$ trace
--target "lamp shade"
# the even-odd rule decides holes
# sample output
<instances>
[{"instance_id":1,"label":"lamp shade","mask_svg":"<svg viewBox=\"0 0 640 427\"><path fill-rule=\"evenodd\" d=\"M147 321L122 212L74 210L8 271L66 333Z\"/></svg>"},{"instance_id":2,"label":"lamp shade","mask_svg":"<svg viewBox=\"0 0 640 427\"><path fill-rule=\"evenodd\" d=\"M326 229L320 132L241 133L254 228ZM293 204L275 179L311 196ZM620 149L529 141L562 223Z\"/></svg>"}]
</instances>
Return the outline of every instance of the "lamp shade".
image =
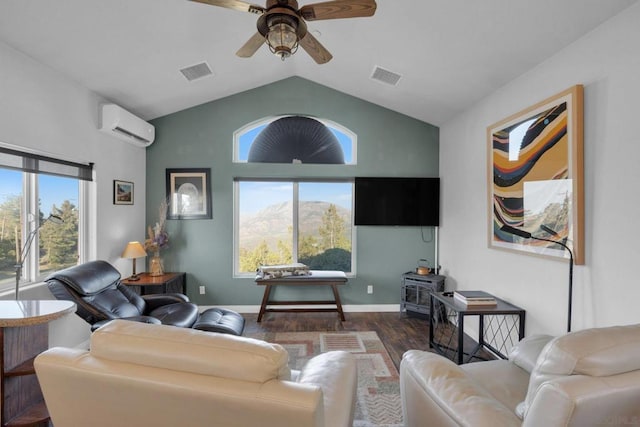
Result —
<instances>
[{"instance_id":1,"label":"lamp shade","mask_svg":"<svg viewBox=\"0 0 640 427\"><path fill-rule=\"evenodd\" d=\"M121 256L123 258L133 259L147 256L147 254L140 242L136 241L133 241L128 243L123 252Z\"/></svg>"}]
</instances>

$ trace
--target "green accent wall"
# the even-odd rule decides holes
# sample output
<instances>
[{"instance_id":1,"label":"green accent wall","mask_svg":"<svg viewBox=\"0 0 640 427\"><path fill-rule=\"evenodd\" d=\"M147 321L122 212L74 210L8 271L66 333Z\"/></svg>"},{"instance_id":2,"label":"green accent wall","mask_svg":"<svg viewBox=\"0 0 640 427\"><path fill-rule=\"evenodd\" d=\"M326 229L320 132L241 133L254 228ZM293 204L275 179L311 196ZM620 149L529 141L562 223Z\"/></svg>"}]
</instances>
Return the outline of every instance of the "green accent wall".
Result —
<instances>
[{"instance_id":1,"label":"green accent wall","mask_svg":"<svg viewBox=\"0 0 640 427\"><path fill-rule=\"evenodd\" d=\"M146 212L147 224L154 224L158 217L157 209L165 193L165 168L211 167L213 220L169 220L167 227L170 237L170 247L162 252L166 271L187 271L187 293L194 302L203 305L260 305L263 291L251 278L233 278L233 181L235 177L311 177L315 178L369 176L439 176L439 128L299 77L293 77L155 119L156 141L147 150ZM357 135L357 165L267 164L233 163L233 133L244 125L266 117L285 114L300 114L331 120L348 128ZM355 244L357 249L356 276L340 289L343 304L398 304L400 300L400 286L401 274L416 267L419 259L425 258L434 265L434 228L427 227L357 227ZM322 287L305 291L291 287L276 289L274 297L281 295L303 299L310 295L326 299L331 291ZM199 286L206 286L206 295L198 295ZM367 294L367 285L374 285L374 294Z\"/></svg>"}]
</instances>

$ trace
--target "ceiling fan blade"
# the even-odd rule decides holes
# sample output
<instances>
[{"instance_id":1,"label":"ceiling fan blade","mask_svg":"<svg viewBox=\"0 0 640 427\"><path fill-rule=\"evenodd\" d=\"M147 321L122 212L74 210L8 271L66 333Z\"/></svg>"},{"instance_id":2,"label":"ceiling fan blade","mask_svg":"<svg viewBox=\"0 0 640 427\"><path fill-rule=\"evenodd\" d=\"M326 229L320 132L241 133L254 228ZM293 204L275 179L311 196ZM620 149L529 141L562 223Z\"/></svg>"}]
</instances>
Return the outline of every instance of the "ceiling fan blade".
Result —
<instances>
[{"instance_id":1,"label":"ceiling fan blade","mask_svg":"<svg viewBox=\"0 0 640 427\"><path fill-rule=\"evenodd\" d=\"M346 18L365 17L373 16L377 6L375 0L336 0L325 2L312 4L304 6L299 11L302 17L308 21Z\"/></svg>"},{"instance_id":2,"label":"ceiling fan blade","mask_svg":"<svg viewBox=\"0 0 640 427\"><path fill-rule=\"evenodd\" d=\"M265 37L258 32L256 32L235 54L240 57L247 58L253 56L260 47L265 43Z\"/></svg>"},{"instance_id":3,"label":"ceiling fan blade","mask_svg":"<svg viewBox=\"0 0 640 427\"><path fill-rule=\"evenodd\" d=\"M250 4L240 0L189 0L191 1L210 5L223 7L243 12L249 12L258 14L262 14L265 10L263 7L256 5Z\"/></svg>"},{"instance_id":4,"label":"ceiling fan blade","mask_svg":"<svg viewBox=\"0 0 640 427\"><path fill-rule=\"evenodd\" d=\"M332 58L331 53L323 46L320 43L316 38L309 33L305 33L307 34L300 40L300 46L313 58L315 62L319 64L323 64L329 62Z\"/></svg>"}]
</instances>

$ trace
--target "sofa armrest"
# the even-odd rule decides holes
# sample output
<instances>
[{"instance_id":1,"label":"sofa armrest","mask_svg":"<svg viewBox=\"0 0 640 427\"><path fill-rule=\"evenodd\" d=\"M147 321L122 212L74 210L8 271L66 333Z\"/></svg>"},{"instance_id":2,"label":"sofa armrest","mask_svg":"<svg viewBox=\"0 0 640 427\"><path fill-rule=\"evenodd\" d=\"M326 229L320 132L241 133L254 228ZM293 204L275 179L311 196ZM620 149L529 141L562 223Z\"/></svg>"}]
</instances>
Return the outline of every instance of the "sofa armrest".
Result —
<instances>
[{"instance_id":1,"label":"sofa armrest","mask_svg":"<svg viewBox=\"0 0 640 427\"><path fill-rule=\"evenodd\" d=\"M640 419L640 410L637 405L640 400L640 370L627 373L605 377L594 377L583 375L575 375L567 376L548 381L540 385L523 422L523 426L560 425L567 426L593 426L636 425Z\"/></svg>"},{"instance_id":2,"label":"sofa armrest","mask_svg":"<svg viewBox=\"0 0 640 427\"><path fill-rule=\"evenodd\" d=\"M319 386L323 393L325 420L325 425L334 427L351 427L353 423L354 412L356 400L357 380L357 371L355 359L352 354L342 351L333 351L323 353L309 360L297 377L297 383Z\"/></svg>"},{"instance_id":3,"label":"sofa armrest","mask_svg":"<svg viewBox=\"0 0 640 427\"><path fill-rule=\"evenodd\" d=\"M159 307L170 304L179 303L190 302L188 297L185 295L177 293L170 293L166 294L155 294L143 295L142 298L146 304L146 311L150 312Z\"/></svg>"},{"instance_id":4,"label":"sofa armrest","mask_svg":"<svg viewBox=\"0 0 640 427\"><path fill-rule=\"evenodd\" d=\"M640 371L640 324L586 329L569 333L551 340L544 348L539 357L535 367L531 374L526 399L518 411L526 417L530 407L544 383L568 376L581 375L605 378L612 378L626 373Z\"/></svg>"},{"instance_id":5,"label":"sofa armrest","mask_svg":"<svg viewBox=\"0 0 640 427\"><path fill-rule=\"evenodd\" d=\"M496 399L461 368L449 360L437 354L416 350L410 350L404 354L400 369L400 381L405 427L416 427L424 425L425 420L429 420L430 425L447 426L473 425L474 427L519 426L522 422L514 413Z\"/></svg>"},{"instance_id":6,"label":"sofa armrest","mask_svg":"<svg viewBox=\"0 0 640 427\"><path fill-rule=\"evenodd\" d=\"M529 373L531 373L536 364L538 357L547 343L555 337L548 335L532 335L534 336L527 337L520 341L511 351L509 355L509 360L513 363Z\"/></svg>"}]
</instances>

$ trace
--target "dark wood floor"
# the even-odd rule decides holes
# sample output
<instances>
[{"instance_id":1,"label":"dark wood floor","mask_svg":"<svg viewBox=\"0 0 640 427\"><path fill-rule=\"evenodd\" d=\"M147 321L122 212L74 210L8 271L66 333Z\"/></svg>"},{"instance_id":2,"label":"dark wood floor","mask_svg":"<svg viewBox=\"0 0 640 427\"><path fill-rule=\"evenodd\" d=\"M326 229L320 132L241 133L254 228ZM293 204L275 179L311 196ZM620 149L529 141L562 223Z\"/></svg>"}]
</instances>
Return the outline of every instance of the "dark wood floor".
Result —
<instances>
[{"instance_id":1,"label":"dark wood floor","mask_svg":"<svg viewBox=\"0 0 640 427\"><path fill-rule=\"evenodd\" d=\"M257 314L243 314L246 320L245 333L265 332L344 331L375 331L381 339L398 369L404 351L411 349L429 350L429 325L426 319L409 316L405 314L387 312L383 313L345 313L346 320L341 322L336 313L268 313L263 317L262 322L257 323Z\"/></svg>"}]
</instances>

